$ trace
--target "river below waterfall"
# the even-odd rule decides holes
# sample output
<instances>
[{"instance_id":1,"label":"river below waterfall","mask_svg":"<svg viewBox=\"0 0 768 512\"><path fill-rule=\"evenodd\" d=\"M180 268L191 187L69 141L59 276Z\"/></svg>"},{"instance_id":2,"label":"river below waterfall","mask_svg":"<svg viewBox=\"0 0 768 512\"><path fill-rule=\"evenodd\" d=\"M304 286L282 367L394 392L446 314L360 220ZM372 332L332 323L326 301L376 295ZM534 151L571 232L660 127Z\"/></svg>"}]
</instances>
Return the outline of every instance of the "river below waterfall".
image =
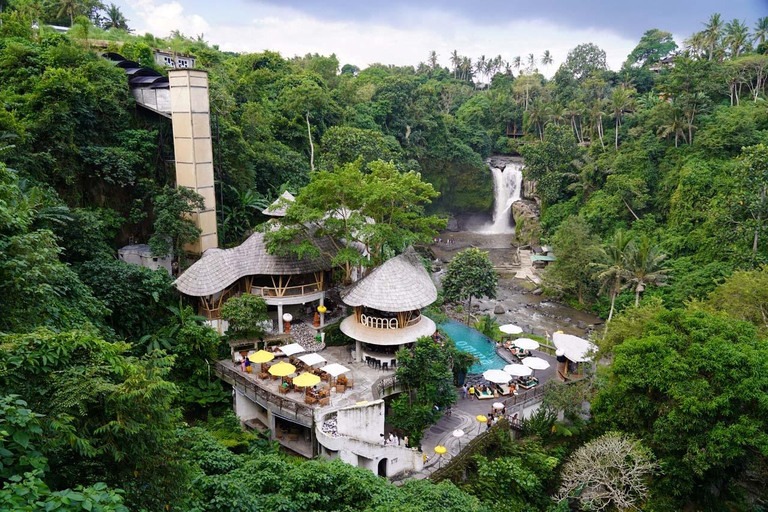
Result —
<instances>
[{"instance_id":1,"label":"river below waterfall","mask_svg":"<svg viewBox=\"0 0 768 512\"><path fill-rule=\"evenodd\" d=\"M514 277L514 273L504 273L500 275L497 300L488 300L482 299L473 301L473 316L492 315L497 304L504 308L505 313L497 316L499 324L512 323L520 326L527 332L543 336L550 335L559 330L582 337L604 322L599 317L532 293L530 284ZM439 263L435 266L441 268L434 275L438 283L445 272L445 265L459 251L469 247L476 247L488 252L491 260L497 266L510 262L516 247L511 245L512 238L510 234L502 234L488 235L471 231L443 232L442 243L435 244L431 247Z\"/></svg>"}]
</instances>

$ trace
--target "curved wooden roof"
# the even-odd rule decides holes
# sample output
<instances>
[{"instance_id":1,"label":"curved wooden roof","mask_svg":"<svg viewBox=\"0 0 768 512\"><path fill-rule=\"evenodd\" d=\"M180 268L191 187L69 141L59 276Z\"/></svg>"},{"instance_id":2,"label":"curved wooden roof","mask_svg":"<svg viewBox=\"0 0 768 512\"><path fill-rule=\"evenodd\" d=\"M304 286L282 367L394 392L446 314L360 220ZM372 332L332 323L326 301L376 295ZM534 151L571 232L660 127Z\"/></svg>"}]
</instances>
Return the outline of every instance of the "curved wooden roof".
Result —
<instances>
[{"instance_id":1,"label":"curved wooden roof","mask_svg":"<svg viewBox=\"0 0 768 512\"><path fill-rule=\"evenodd\" d=\"M174 284L179 291L189 296L210 296L225 289L242 277L252 275L294 275L329 270L333 267L330 258L322 254L317 258L306 258L300 259L293 256L277 256L268 253L264 241L264 233L256 232L238 247L222 250L209 250L177 279ZM324 246L323 240L318 240L318 245Z\"/></svg>"},{"instance_id":2,"label":"curved wooden roof","mask_svg":"<svg viewBox=\"0 0 768 512\"><path fill-rule=\"evenodd\" d=\"M422 262L420 257L413 248L409 247L404 253L387 261L372 271L369 275L355 283L342 293L342 301L350 306L364 306L388 312L399 312L420 309L429 305L437 299L437 290Z\"/></svg>"}]
</instances>

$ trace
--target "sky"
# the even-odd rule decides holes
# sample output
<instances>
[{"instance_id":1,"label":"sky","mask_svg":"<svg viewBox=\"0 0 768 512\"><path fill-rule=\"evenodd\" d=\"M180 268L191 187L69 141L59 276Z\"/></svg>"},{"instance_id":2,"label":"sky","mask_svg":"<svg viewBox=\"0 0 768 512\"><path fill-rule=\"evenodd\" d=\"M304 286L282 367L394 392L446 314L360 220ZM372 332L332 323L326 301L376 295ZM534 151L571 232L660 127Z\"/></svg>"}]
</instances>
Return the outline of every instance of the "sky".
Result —
<instances>
[{"instance_id":1,"label":"sky","mask_svg":"<svg viewBox=\"0 0 768 512\"><path fill-rule=\"evenodd\" d=\"M450 66L449 55L453 50L471 57L500 55L507 60L532 53L538 58L548 49L555 60L551 66L538 68L546 75L551 76L573 47L586 42L595 43L606 51L609 68L618 69L646 30L656 28L671 32L679 44L694 31L700 30L713 12L720 12L726 20L736 18L753 27L757 18L768 15L768 0L556 0L523 2L519 0L390 0L383 2L371 0L116 0L136 33L150 32L156 36L166 36L174 29L193 37L202 34L205 40L225 51L256 52L267 49L280 52L285 58L308 53L336 54L342 65L349 63L363 68L372 63L415 65L426 60L430 50L436 50L441 65Z\"/></svg>"}]
</instances>

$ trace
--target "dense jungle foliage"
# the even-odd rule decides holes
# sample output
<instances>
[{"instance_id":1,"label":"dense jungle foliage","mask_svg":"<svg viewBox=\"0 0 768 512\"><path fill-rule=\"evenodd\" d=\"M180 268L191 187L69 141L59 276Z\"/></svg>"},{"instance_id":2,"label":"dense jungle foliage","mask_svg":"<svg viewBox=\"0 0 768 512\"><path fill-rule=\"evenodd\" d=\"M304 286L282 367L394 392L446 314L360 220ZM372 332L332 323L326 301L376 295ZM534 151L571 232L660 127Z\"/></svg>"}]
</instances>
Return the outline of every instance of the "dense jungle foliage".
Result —
<instances>
[{"instance_id":1,"label":"dense jungle foliage","mask_svg":"<svg viewBox=\"0 0 768 512\"><path fill-rule=\"evenodd\" d=\"M762 510L766 503L768 355L768 247L763 226L768 212L768 111L765 86L768 79L768 20L759 19L755 29L715 16L679 50L668 32L648 30L620 71L607 70L604 51L591 44L577 46L549 81L538 71L536 59L469 58L454 52L445 68L435 53L416 68L374 64L363 70L321 54L287 58L273 52L234 54L177 33L166 39L130 35L118 8L74 0L45 4L32 0L0 1L0 349L0 510L568 510L567 500L555 503L561 481L578 479L586 496L605 483L576 463L608 446L628 446L628 459L645 465L637 483L648 492L630 496L642 510ZM491 153L522 154L542 204L541 237L554 245L559 258L547 276L549 289L612 318L606 333L597 340L606 359L594 386L568 387L547 396L545 407L525 424L523 446L501 437L495 447L474 458L466 480L455 483L411 481L398 488L366 471L337 462L295 460L262 437L244 432L230 411L230 395L208 369L211 361L228 356L229 348L174 291L170 275L117 261L115 249L130 241L179 244L184 238L183 215L190 199L175 189L169 121L136 108L124 72L97 54L108 49L153 68L152 48L167 48L194 55L210 77L222 245L236 245L264 219L259 211L286 189L296 193L314 177L336 172L416 172L439 193L428 213L452 214L490 209L492 184L483 162ZM579 414L584 399L593 401L591 420ZM48 29L45 23L73 26L67 35Z\"/></svg>"}]
</instances>

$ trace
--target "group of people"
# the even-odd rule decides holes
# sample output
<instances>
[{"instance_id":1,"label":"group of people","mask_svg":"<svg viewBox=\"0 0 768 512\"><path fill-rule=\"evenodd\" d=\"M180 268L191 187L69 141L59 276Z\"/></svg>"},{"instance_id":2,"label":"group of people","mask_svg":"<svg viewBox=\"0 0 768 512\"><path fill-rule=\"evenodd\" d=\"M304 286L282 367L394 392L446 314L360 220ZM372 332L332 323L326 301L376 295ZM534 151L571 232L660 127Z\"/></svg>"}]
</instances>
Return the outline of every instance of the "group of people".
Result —
<instances>
[{"instance_id":1,"label":"group of people","mask_svg":"<svg viewBox=\"0 0 768 512\"><path fill-rule=\"evenodd\" d=\"M408 437L404 436L402 439L398 436L391 432L388 437L381 433L382 440L382 444L388 446L400 446L402 441L402 446L407 446L408 442Z\"/></svg>"},{"instance_id":2,"label":"group of people","mask_svg":"<svg viewBox=\"0 0 768 512\"><path fill-rule=\"evenodd\" d=\"M474 399L476 393L484 393L488 391L494 391L484 384L481 384L476 387L473 385L464 384L462 391L462 395L463 399L468 399L466 398Z\"/></svg>"},{"instance_id":3,"label":"group of people","mask_svg":"<svg viewBox=\"0 0 768 512\"><path fill-rule=\"evenodd\" d=\"M437 244L443 243L443 238L441 237L434 237L433 240L434 243ZM454 244L456 240L452 237L445 239L445 243L448 244Z\"/></svg>"}]
</instances>

